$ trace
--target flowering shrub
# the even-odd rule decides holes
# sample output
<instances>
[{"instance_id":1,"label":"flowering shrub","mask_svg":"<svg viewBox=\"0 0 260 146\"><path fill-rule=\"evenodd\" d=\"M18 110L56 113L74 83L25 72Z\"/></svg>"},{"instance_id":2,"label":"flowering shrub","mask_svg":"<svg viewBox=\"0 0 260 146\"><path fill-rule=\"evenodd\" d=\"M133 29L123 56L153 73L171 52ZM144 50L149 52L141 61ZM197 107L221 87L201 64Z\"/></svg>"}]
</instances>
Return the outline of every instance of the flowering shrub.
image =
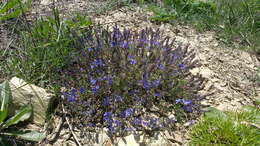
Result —
<instances>
[{"instance_id":1,"label":"flowering shrub","mask_svg":"<svg viewBox=\"0 0 260 146\"><path fill-rule=\"evenodd\" d=\"M129 132L142 131L149 132L164 129L168 127L174 126L175 122L180 122L178 117L185 115L186 117L196 110L198 97L197 92L201 86L203 81L200 77L190 75L189 70L195 66L194 53L187 50L188 46L180 46L173 48L173 41L168 37L162 38L159 30L155 31L151 29L147 29L143 30L139 33L133 33L128 30L121 31L115 26L112 32L102 29L98 29L91 32L87 32L85 36L78 36L80 45L84 48L78 50L79 56L75 55L75 59L71 65L59 70L64 78L61 82L70 90L63 93L65 100L67 109L76 120L74 120L75 124L88 129L92 129L96 127L108 127L108 133L112 136L116 135L122 136ZM169 116L172 112L176 116Z\"/></svg>"}]
</instances>

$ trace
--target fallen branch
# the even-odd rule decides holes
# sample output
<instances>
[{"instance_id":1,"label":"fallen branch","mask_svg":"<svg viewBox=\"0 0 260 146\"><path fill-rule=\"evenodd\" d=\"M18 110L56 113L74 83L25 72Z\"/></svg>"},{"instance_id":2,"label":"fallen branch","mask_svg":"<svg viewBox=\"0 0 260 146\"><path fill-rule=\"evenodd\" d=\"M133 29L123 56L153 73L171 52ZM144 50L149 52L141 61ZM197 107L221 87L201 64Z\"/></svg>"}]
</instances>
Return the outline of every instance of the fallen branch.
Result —
<instances>
[{"instance_id":1,"label":"fallen branch","mask_svg":"<svg viewBox=\"0 0 260 146\"><path fill-rule=\"evenodd\" d=\"M65 119L69 127L70 131L78 146L82 146L79 141L75 133L74 132L72 127L70 123L68 118L65 116ZM64 108L64 106L62 103L62 109L64 113L65 115L66 113L66 112Z\"/></svg>"},{"instance_id":2,"label":"fallen branch","mask_svg":"<svg viewBox=\"0 0 260 146\"><path fill-rule=\"evenodd\" d=\"M55 130L54 133L48 141L53 144L57 139L60 134L61 128L64 122L64 117L61 117L59 121L58 125Z\"/></svg>"}]
</instances>

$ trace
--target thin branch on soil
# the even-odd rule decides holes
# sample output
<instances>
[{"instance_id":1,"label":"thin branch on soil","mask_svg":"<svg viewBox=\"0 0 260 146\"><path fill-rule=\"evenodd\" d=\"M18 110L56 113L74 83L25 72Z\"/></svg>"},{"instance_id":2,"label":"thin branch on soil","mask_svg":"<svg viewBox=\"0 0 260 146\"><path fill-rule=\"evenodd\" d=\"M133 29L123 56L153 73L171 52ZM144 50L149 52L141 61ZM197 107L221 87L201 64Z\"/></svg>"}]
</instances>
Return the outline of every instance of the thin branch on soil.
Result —
<instances>
[{"instance_id":1,"label":"thin branch on soil","mask_svg":"<svg viewBox=\"0 0 260 146\"><path fill-rule=\"evenodd\" d=\"M61 128L64 122L64 117L60 118L58 125L55 130L53 135L52 136L49 140L50 143L52 143L56 141L60 134Z\"/></svg>"},{"instance_id":2,"label":"thin branch on soil","mask_svg":"<svg viewBox=\"0 0 260 146\"><path fill-rule=\"evenodd\" d=\"M82 146L79 141L75 133L74 132L72 127L70 123L68 118L65 116L65 119L73 136L78 146ZM64 106L62 103L62 109L64 113L65 115L66 113L66 112L64 108Z\"/></svg>"}]
</instances>

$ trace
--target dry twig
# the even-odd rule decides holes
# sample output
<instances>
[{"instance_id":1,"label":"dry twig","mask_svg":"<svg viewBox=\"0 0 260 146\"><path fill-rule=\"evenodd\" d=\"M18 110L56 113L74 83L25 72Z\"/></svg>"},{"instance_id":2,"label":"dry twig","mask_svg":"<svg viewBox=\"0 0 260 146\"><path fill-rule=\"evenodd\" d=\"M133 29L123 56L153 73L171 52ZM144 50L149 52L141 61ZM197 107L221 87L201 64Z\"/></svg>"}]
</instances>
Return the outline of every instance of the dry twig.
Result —
<instances>
[{"instance_id":1,"label":"dry twig","mask_svg":"<svg viewBox=\"0 0 260 146\"><path fill-rule=\"evenodd\" d=\"M65 119L68 125L72 135L74 138L78 146L82 146L79 141L75 133L74 132L72 127L69 121L68 117L65 116ZM62 103L62 109L64 113L65 115L66 113L66 112L64 108L64 106Z\"/></svg>"}]
</instances>

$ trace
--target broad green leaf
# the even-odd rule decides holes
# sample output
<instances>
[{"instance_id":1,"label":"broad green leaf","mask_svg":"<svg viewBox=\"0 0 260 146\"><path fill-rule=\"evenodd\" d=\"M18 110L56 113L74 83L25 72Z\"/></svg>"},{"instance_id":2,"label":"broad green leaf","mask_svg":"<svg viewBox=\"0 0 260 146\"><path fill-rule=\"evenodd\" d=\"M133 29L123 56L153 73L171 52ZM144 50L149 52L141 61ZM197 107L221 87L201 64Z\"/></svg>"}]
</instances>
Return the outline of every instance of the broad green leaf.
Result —
<instances>
[{"instance_id":1,"label":"broad green leaf","mask_svg":"<svg viewBox=\"0 0 260 146\"><path fill-rule=\"evenodd\" d=\"M215 118L220 119L218 118L226 119L227 117L227 115L223 112L213 107L209 107L205 109L206 113L205 111L205 117L208 118Z\"/></svg>"},{"instance_id":2,"label":"broad green leaf","mask_svg":"<svg viewBox=\"0 0 260 146\"><path fill-rule=\"evenodd\" d=\"M7 116L8 114L8 107L9 101L11 97L11 93L10 86L8 82L9 81L6 81L1 84L0 100L1 104L0 111L0 123L2 123Z\"/></svg>"},{"instance_id":3,"label":"broad green leaf","mask_svg":"<svg viewBox=\"0 0 260 146\"><path fill-rule=\"evenodd\" d=\"M14 131L10 132L7 132L2 134L9 136L14 136L20 139L31 141L35 141L36 142L40 141L45 138L45 135L42 133L35 131Z\"/></svg>"},{"instance_id":4,"label":"broad green leaf","mask_svg":"<svg viewBox=\"0 0 260 146\"><path fill-rule=\"evenodd\" d=\"M6 128L12 125L16 124L21 121L23 121L29 119L32 113L32 106L30 105L26 105L22 107L13 117L8 120L7 120L3 126L3 128Z\"/></svg>"}]
</instances>

